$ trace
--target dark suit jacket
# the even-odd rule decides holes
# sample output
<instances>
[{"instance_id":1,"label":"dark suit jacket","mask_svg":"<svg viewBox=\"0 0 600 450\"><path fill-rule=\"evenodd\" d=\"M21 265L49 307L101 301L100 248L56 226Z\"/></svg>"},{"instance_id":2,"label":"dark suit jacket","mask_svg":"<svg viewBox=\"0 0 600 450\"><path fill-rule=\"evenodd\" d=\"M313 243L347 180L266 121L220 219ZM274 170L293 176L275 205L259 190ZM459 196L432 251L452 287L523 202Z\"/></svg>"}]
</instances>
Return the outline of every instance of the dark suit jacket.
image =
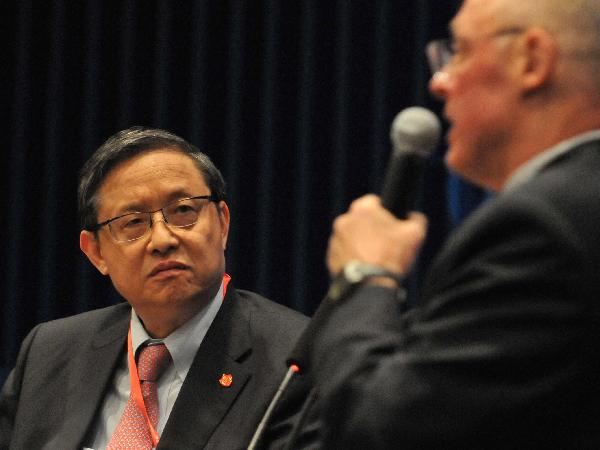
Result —
<instances>
[{"instance_id":1,"label":"dark suit jacket","mask_svg":"<svg viewBox=\"0 0 600 450\"><path fill-rule=\"evenodd\" d=\"M164 429L158 449L232 449L245 448L286 370L285 358L308 320L300 314L248 291L237 290L230 285L223 304L199 349ZM123 358L131 310L127 303L118 305L38 325L25 339L15 367L4 386L0 399L0 448L31 450L44 449L60 450L79 449L83 446L116 368ZM279 436L283 435L297 408L289 404L285 416L277 418L275 428ZM217 382L223 373L233 374L233 384L227 389ZM295 385L296 390L303 390L303 386Z\"/></svg>"},{"instance_id":2,"label":"dark suit jacket","mask_svg":"<svg viewBox=\"0 0 600 450\"><path fill-rule=\"evenodd\" d=\"M325 432L324 448L365 449L393 448L412 449L599 449L600 441L600 142L585 144L554 161L529 182L499 195L483 206L453 234L434 262L424 283L420 305L404 316L391 290L365 285L339 305L317 334L311 359L319 391Z\"/></svg>"}]
</instances>

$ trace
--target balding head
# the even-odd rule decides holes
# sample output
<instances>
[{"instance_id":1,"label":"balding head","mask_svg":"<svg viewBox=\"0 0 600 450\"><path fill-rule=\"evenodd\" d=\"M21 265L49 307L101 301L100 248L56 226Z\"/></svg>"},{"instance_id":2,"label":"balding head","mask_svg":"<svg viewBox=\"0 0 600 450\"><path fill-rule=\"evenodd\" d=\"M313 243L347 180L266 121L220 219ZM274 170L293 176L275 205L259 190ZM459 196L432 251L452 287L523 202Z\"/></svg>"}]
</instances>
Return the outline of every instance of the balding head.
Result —
<instances>
[{"instance_id":1,"label":"balding head","mask_svg":"<svg viewBox=\"0 0 600 450\"><path fill-rule=\"evenodd\" d=\"M513 23L518 23L524 27L538 26L548 31L556 37L565 51L583 52L588 51L597 52L600 47L600 1L594 0L498 0L498 3L503 4L503 15Z\"/></svg>"},{"instance_id":2,"label":"balding head","mask_svg":"<svg viewBox=\"0 0 600 450\"><path fill-rule=\"evenodd\" d=\"M582 45L579 50L592 50L597 51L600 47L600 0L465 0L462 8L475 8L486 11L500 22L516 27L526 28L531 27L539 27L545 29L560 40L570 45L577 43Z\"/></svg>"}]
</instances>

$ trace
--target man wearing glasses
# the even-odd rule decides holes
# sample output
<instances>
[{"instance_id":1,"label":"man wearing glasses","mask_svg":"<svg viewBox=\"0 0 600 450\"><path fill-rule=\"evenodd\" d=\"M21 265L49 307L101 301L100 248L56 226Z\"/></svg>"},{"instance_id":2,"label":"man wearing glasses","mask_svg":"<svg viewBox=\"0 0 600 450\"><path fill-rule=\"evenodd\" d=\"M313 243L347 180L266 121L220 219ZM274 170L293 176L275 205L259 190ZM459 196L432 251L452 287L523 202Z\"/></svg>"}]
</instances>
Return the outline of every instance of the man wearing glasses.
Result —
<instances>
[{"instance_id":1,"label":"man wearing glasses","mask_svg":"<svg viewBox=\"0 0 600 450\"><path fill-rule=\"evenodd\" d=\"M345 279L348 295L337 302L330 317L314 334L311 359L325 432L323 448L366 449L600 449L600 112L600 2L596 0L466 0L451 24L452 43L437 42L428 47L434 72L430 90L445 102L444 113L449 122L447 165L459 175L499 194L476 211L449 239L428 271L417 307L403 315L398 300L397 278L408 272L426 233L426 217L416 213L400 221L384 209L375 195L355 201L348 212L336 219L328 250L328 270L343 283L345 268L353 266L355 279ZM370 274L357 283L356 271L360 263Z\"/></svg>"},{"instance_id":2,"label":"man wearing glasses","mask_svg":"<svg viewBox=\"0 0 600 450\"><path fill-rule=\"evenodd\" d=\"M79 245L94 266L111 281L126 303L37 326L24 341L16 366L4 386L0 400L0 448L23 449L129 449L245 448L285 372L285 358L307 321L304 316L253 293L236 289L225 271L225 256L230 219L222 176L210 159L184 140L166 131L132 127L109 138L92 156L82 169L79 190L79 205L83 226ZM296 413L294 401L282 402L285 414L275 419L272 438L285 434L287 422ZM302 395L302 386L297 384L289 396Z\"/></svg>"}]
</instances>

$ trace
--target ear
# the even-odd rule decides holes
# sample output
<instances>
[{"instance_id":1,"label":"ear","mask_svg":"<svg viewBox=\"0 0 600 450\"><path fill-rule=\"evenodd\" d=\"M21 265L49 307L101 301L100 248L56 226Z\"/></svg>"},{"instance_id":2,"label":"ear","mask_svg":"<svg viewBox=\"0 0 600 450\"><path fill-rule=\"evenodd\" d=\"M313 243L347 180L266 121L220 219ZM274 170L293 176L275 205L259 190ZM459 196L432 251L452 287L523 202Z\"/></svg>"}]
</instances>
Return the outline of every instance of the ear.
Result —
<instances>
[{"instance_id":1,"label":"ear","mask_svg":"<svg viewBox=\"0 0 600 450\"><path fill-rule=\"evenodd\" d=\"M558 48L557 43L554 37L544 29L534 27L525 32L523 38L523 48L524 63L522 67L521 75L523 91L529 93L546 85L555 72L558 53Z\"/></svg>"},{"instance_id":2,"label":"ear","mask_svg":"<svg viewBox=\"0 0 600 450\"><path fill-rule=\"evenodd\" d=\"M230 212L228 206L225 201L221 201L217 204L217 208L219 219L221 224L222 246L225 251L227 243L230 221Z\"/></svg>"},{"instance_id":3,"label":"ear","mask_svg":"<svg viewBox=\"0 0 600 450\"><path fill-rule=\"evenodd\" d=\"M94 266L104 275L108 275L108 269L102 254L98 240L94 233L83 229L80 234L80 248Z\"/></svg>"}]
</instances>

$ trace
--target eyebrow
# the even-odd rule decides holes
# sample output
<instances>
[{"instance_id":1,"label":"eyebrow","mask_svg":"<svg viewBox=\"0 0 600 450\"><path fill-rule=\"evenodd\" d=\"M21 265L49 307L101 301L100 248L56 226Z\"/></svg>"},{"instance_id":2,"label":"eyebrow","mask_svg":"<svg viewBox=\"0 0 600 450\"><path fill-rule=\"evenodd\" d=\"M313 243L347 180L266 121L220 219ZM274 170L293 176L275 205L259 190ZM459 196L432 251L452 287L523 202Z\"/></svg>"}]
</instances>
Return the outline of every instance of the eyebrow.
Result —
<instances>
[{"instance_id":1,"label":"eyebrow","mask_svg":"<svg viewBox=\"0 0 600 450\"><path fill-rule=\"evenodd\" d=\"M172 192L166 197L166 201L165 205L167 204L181 199L190 197L198 195L205 195L205 194L202 193L192 192L186 189L179 189ZM206 195L210 194L210 192L209 191Z\"/></svg>"},{"instance_id":2,"label":"eyebrow","mask_svg":"<svg viewBox=\"0 0 600 450\"><path fill-rule=\"evenodd\" d=\"M147 204L136 201L131 201L133 202L126 203L121 207L116 210L117 215L121 215L130 213L135 212L146 212L152 209ZM191 197L195 195L204 195L206 194L192 194L186 189L177 189L166 196L164 201L161 206L162 207L181 199ZM206 195L211 195L209 191Z\"/></svg>"}]
</instances>

